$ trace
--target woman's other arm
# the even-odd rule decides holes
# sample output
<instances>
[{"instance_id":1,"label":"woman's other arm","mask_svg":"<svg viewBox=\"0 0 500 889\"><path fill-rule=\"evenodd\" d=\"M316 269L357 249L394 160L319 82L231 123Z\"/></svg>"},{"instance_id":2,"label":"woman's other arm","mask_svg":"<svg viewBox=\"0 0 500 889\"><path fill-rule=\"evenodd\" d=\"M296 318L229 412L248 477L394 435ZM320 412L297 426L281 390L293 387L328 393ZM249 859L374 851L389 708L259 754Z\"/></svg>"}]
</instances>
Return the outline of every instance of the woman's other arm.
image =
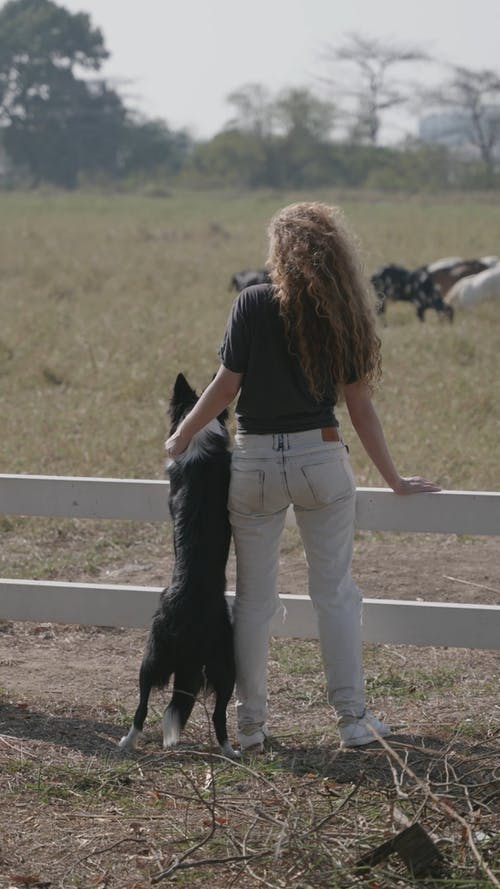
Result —
<instances>
[{"instance_id":1,"label":"woman's other arm","mask_svg":"<svg viewBox=\"0 0 500 889\"><path fill-rule=\"evenodd\" d=\"M425 492L434 492L441 491L440 487L420 476L402 477L398 472L395 466L385 439L383 428L373 403L369 387L363 380L345 386L345 399L350 418L354 428L368 455L386 482L395 493L402 495Z\"/></svg>"}]
</instances>

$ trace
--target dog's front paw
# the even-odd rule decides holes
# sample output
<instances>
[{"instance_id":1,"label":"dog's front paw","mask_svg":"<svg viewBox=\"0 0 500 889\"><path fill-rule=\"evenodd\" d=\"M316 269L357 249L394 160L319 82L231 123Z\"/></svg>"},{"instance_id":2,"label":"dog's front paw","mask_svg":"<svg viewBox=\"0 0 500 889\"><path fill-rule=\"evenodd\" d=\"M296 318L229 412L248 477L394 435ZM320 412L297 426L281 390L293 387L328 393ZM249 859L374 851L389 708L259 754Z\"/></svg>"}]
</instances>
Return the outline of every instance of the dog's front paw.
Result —
<instances>
[{"instance_id":1,"label":"dog's front paw","mask_svg":"<svg viewBox=\"0 0 500 889\"><path fill-rule=\"evenodd\" d=\"M135 751L137 747L138 740L141 734L142 733L133 727L132 727L128 734L122 737L118 744L119 749L126 751Z\"/></svg>"}]
</instances>

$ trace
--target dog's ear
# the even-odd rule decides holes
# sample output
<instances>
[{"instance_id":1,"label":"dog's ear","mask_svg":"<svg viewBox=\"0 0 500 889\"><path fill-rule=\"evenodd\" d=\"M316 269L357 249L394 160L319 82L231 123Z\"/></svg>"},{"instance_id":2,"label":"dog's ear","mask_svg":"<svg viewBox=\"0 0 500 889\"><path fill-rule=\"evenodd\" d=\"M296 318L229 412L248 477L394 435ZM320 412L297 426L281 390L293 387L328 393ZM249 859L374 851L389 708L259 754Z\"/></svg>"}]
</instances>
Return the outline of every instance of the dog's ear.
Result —
<instances>
[{"instance_id":1,"label":"dog's ear","mask_svg":"<svg viewBox=\"0 0 500 889\"><path fill-rule=\"evenodd\" d=\"M184 374L179 373L175 381L173 390L169 405L168 414L172 422L170 434L174 431L184 415L194 406L198 399L197 393L189 384Z\"/></svg>"},{"instance_id":2,"label":"dog's ear","mask_svg":"<svg viewBox=\"0 0 500 889\"><path fill-rule=\"evenodd\" d=\"M179 373L175 381L172 400L174 404L184 404L187 402L197 398L197 394L194 389L192 389L183 373Z\"/></svg>"}]
</instances>

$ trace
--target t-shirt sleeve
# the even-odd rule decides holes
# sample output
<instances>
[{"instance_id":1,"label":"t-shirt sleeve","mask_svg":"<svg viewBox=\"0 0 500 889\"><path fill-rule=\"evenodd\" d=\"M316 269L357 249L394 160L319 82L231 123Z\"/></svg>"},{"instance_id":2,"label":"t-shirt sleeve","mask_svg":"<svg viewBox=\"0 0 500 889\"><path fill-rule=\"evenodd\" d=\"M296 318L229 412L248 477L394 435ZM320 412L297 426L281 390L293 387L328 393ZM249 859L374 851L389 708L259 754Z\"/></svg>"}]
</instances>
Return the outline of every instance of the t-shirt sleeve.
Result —
<instances>
[{"instance_id":1,"label":"t-shirt sleeve","mask_svg":"<svg viewBox=\"0 0 500 889\"><path fill-rule=\"evenodd\" d=\"M356 371L353 364L350 364L347 369L345 384L351 384L359 381L359 376Z\"/></svg>"},{"instance_id":2,"label":"t-shirt sleeve","mask_svg":"<svg viewBox=\"0 0 500 889\"><path fill-rule=\"evenodd\" d=\"M248 365L251 334L248 312L248 305L243 291L234 302L228 319L223 339L219 351L219 356L225 368L236 373L244 373Z\"/></svg>"}]
</instances>

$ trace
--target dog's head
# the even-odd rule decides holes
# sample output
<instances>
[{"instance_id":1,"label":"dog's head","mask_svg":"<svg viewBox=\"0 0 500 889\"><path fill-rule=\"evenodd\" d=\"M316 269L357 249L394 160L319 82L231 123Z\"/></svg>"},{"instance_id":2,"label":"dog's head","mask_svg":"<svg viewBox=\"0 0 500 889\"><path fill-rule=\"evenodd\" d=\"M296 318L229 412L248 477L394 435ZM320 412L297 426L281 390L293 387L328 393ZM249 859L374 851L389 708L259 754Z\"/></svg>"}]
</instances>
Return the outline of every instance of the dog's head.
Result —
<instances>
[{"instance_id":1,"label":"dog's head","mask_svg":"<svg viewBox=\"0 0 500 889\"><path fill-rule=\"evenodd\" d=\"M191 387L183 373L179 373L175 381L168 412L171 421L170 436L175 431L182 420L191 410L197 402L199 397L196 391ZM228 411L224 410L221 414L194 436L192 442L185 455L191 452L194 456L205 452L210 442L215 443L218 438L226 448L229 442L229 436L225 424L228 417Z\"/></svg>"},{"instance_id":2,"label":"dog's head","mask_svg":"<svg viewBox=\"0 0 500 889\"><path fill-rule=\"evenodd\" d=\"M194 406L198 400L198 396L196 392L189 384L183 373L179 373L175 381L169 405L168 411L171 423L170 435L174 432L184 417Z\"/></svg>"}]
</instances>

